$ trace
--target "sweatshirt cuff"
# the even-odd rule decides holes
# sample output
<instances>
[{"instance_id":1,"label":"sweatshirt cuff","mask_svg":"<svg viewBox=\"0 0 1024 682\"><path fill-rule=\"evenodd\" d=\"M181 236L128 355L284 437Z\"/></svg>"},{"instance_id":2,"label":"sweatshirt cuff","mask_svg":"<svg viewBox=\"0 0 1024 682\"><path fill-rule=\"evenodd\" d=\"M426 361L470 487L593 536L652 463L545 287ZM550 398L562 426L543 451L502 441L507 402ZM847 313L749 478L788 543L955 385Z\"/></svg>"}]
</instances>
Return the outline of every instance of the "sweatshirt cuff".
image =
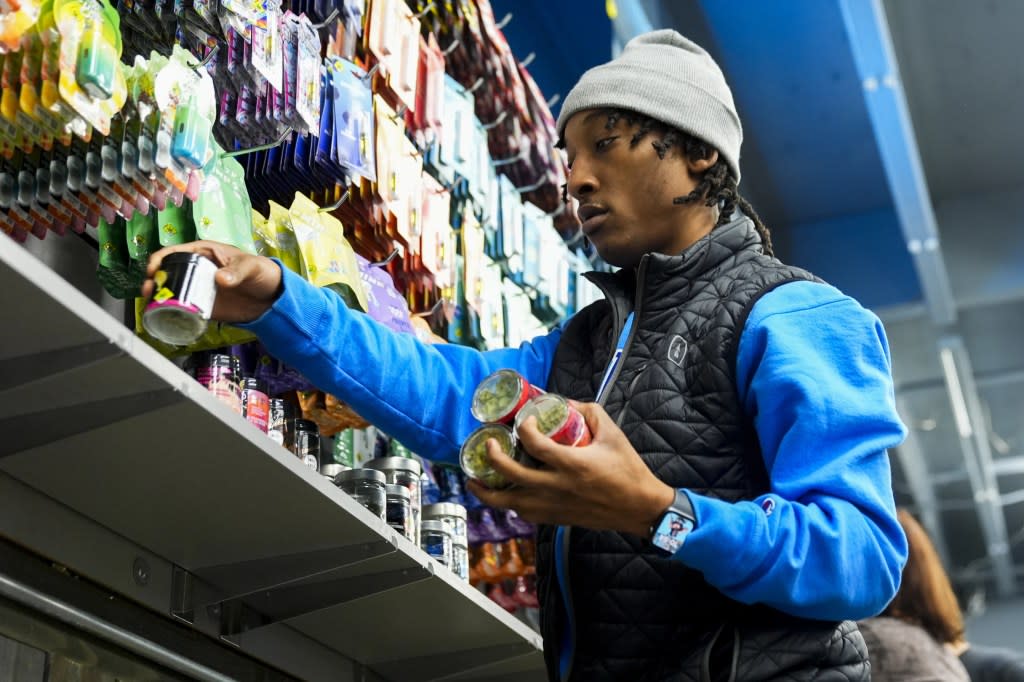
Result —
<instances>
[{"instance_id":1,"label":"sweatshirt cuff","mask_svg":"<svg viewBox=\"0 0 1024 682\"><path fill-rule=\"evenodd\" d=\"M698 494L684 489L691 503L695 519L695 527L674 557L692 568L712 574L720 573L724 558L729 557L728 562L736 566L749 566L754 559L749 549L757 544L755 537L760 530L744 526L744 516L739 514L735 504Z\"/></svg>"},{"instance_id":2,"label":"sweatshirt cuff","mask_svg":"<svg viewBox=\"0 0 1024 682\"><path fill-rule=\"evenodd\" d=\"M235 325L255 333L266 345L271 346L276 340L283 343L294 342L296 330L306 337L312 339L317 337L327 306L324 292L284 266L277 258L273 260L282 271L282 292L272 306L254 321Z\"/></svg>"}]
</instances>

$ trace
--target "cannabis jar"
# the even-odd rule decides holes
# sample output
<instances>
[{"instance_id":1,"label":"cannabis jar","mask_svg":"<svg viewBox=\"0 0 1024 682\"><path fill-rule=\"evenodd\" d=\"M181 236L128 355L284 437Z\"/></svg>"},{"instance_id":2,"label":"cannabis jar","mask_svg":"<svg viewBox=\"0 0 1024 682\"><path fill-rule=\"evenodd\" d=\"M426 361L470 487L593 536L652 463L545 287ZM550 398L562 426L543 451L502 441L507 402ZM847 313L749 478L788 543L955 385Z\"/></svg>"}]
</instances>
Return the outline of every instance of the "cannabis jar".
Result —
<instances>
[{"instance_id":1,"label":"cannabis jar","mask_svg":"<svg viewBox=\"0 0 1024 682\"><path fill-rule=\"evenodd\" d=\"M503 369L495 372L484 379L477 387L472 397L471 412L475 418L484 423L497 423L512 424L520 408L529 400L543 393L540 389L534 387L522 376L513 370Z\"/></svg>"},{"instance_id":2,"label":"cannabis jar","mask_svg":"<svg viewBox=\"0 0 1024 682\"><path fill-rule=\"evenodd\" d=\"M450 530L455 541L460 538L467 539L467 511L465 507L459 504L449 503L438 503L423 506L422 520L435 520L443 522Z\"/></svg>"},{"instance_id":3,"label":"cannabis jar","mask_svg":"<svg viewBox=\"0 0 1024 682\"><path fill-rule=\"evenodd\" d=\"M408 539L414 540L414 527L411 506L411 495L409 489L404 486L395 484L386 484L385 488L386 496L386 520L389 526L401 533Z\"/></svg>"},{"instance_id":4,"label":"cannabis jar","mask_svg":"<svg viewBox=\"0 0 1024 682\"><path fill-rule=\"evenodd\" d=\"M365 467L383 472L389 484L401 485L409 490L413 524L413 533L410 539L414 542L419 542L419 529L421 516L422 496L421 484L422 466L418 460L406 457L379 457L366 462Z\"/></svg>"},{"instance_id":5,"label":"cannabis jar","mask_svg":"<svg viewBox=\"0 0 1024 682\"><path fill-rule=\"evenodd\" d=\"M215 275L218 268L214 262L203 256L191 253L172 253L163 258L159 269L154 276L154 292L142 315L142 324L146 331L155 338L171 345L184 346L194 342L205 332L212 313L216 292Z\"/></svg>"},{"instance_id":6,"label":"cannabis jar","mask_svg":"<svg viewBox=\"0 0 1024 682\"><path fill-rule=\"evenodd\" d=\"M544 435L561 444L571 446L585 446L591 442L591 434L582 414L563 397L553 394L543 394L527 402L517 414L515 425L517 435L524 421L532 416L536 417L538 430Z\"/></svg>"},{"instance_id":7,"label":"cannabis jar","mask_svg":"<svg viewBox=\"0 0 1024 682\"><path fill-rule=\"evenodd\" d=\"M453 545L451 533L446 525L439 521L424 521L421 526L421 547L426 553L445 566L451 568L453 561Z\"/></svg>"},{"instance_id":8,"label":"cannabis jar","mask_svg":"<svg viewBox=\"0 0 1024 682\"><path fill-rule=\"evenodd\" d=\"M511 483L491 466L487 453L487 440L494 438L503 452L517 461L522 461L526 459L517 447L512 429L502 424L485 424L474 431L468 436L461 449L460 456L461 467L466 475L481 482L490 489L500 489L509 487Z\"/></svg>"},{"instance_id":9,"label":"cannabis jar","mask_svg":"<svg viewBox=\"0 0 1024 682\"><path fill-rule=\"evenodd\" d=\"M386 492L386 478L383 473L374 469L360 468L343 471L335 477L335 484L381 520L386 520L387 497Z\"/></svg>"}]
</instances>

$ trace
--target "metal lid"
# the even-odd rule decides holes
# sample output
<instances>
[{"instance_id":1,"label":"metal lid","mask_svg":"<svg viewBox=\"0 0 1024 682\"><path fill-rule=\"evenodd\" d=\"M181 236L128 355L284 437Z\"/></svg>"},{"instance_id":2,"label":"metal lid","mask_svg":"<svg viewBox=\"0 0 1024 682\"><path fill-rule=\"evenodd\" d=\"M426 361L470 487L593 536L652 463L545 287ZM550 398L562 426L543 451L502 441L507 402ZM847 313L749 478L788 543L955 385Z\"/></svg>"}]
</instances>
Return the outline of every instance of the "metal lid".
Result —
<instances>
[{"instance_id":1,"label":"metal lid","mask_svg":"<svg viewBox=\"0 0 1024 682\"><path fill-rule=\"evenodd\" d=\"M453 503L435 503L422 506L421 515L423 519L446 517L454 517L462 519L467 519L467 511L465 507L461 505Z\"/></svg>"},{"instance_id":2,"label":"metal lid","mask_svg":"<svg viewBox=\"0 0 1024 682\"><path fill-rule=\"evenodd\" d=\"M357 481L372 481L383 485L386 484L386 476L380 471L374 469L362 468L354 468L338 473L335 477L334 482L338 485L345 482Z\"/></svg>"},{"instance_id":3,"label":"metal lid","mask_svg":"<svg viewBox=\"0 0 1024 682\"><path fill-rule=\"evenodd\" d=\"M380 457L369 461L364 465L368 468L384 471L408 471L413 473L418 476L422 474L422 466L418 460L405 457Z\"/></svg>"},{"instance_id":4,"label":"metal lid","mask_svg":"<svg viewBox=\"0 0 1024 682\"><path fill-rule=\"evenodd\" d=\"M184 264L194 262L208 261L211 260L199 254L188 252L176 252L164 256L161 262L161 267L166 266Z\"/></svg>"},{"instance_id":5,"label":"metal lid","mask_svg":"<svg viewBox=\"0 0 1024 682\"><path fill-rule=\"evenodd\" d=\"M320 468L320 473L325 476L333 479L335 477L340 473L349 469L350 468L345 465L335 462L323 464Z\"/></svg>"},{"instance_id":6,"label":"metal lid","mask_svg":"<svg viewBox=\"0 0 1024 682\"><path fill-rule=\"evenodd\" d=\"M451 535L450 529L441 521L421 521L421 532L440 532Z\"/></svg>"},{"instance_id":7,"label":"metal lid","mask_svg":"<svg viewBox=\"0 0 1024 682\"><path fill-rule=\"evenodd\" d=\"M295 431L302 431L319 434L319 428L316 421L299 418L295 418L293 421L293 427Z\"/></svg>"},{"instance_id":8,"label":"metal lid","mask_svg":"<svg viewBox=\"0 0 1024 682\"><path fill-rule=\"evenodd\" d=\"M407 499L411 499L411 492L407 487L396 484L386 484L385 487L386 495L389 497L398 496Z\"/></svg>"}]
</instances>

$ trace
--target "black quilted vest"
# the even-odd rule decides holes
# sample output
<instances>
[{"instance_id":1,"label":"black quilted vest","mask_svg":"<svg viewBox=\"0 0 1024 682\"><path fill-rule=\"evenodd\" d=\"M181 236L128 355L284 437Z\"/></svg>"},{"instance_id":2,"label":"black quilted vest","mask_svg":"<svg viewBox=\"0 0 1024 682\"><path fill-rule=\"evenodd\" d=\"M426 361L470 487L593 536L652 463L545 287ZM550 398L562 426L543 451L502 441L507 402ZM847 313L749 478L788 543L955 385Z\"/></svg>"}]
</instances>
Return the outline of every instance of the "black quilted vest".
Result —
<instances>
[{"instance_id":1,"label":"black quilted vest","mask_svg":"<svg viewBox=\"0 0 1024 682\"><path fill-rule=\"evenodd\" d=\"M603 403L652 471L669 485L730 501L750 499L768 490L769 482L754 429L739 405L735 374L737 344L749 311L760 296L783 283L816 278L764 255L751 221L744 217L715 230L677 257L648 254L635 271L590 275L607 297L576 314L564 331L554 359L548 390L579 400L593 400L629 311L635 311L633 330ZM564 560L576 633L570 680L868 680L864 642L853 623L827 623L797 619L763 605L745 606L726 597L681 562L662 556L637 536L575 528L568 529ZM541 527L538 538L538 572L548 677L558 680L558 651L566 625L554 565L554 527Z\"/></svg>"}]
</instances>

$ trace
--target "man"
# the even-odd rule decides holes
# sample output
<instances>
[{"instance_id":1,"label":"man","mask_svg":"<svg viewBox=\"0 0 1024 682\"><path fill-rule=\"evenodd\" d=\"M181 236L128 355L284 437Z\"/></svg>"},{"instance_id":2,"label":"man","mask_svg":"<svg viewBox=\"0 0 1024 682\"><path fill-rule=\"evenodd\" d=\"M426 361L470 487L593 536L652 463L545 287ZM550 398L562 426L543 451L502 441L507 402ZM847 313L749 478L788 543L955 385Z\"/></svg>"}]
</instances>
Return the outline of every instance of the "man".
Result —
<instances>
[{"instance_id":1,"label":"man","mask_svg":"<svg viewBox=\"0 0 1024 682\"><path fill-rule=\"evenodd\" d=\"M566 99L558 124L571 165L567 192L579 200L583 231L617 273L591 276L607 297L580 312L559 329L514 349L480 352L460 346L429 346L381 327L271 261L208 242L174 248L203 252L220 263L215 318L246 324L271 350L418 453L450 461L475 424L467 408L476 383L499 367L515 368L533 384L577 400L594 436L588 447L567 448L542 437L531 419L520 432L523 445L543 467L527 470L489 446L493 466L519 486L502 492L470 485L485 504L516 509L522 517L541 524L538 547L542 632L551 680L869 679L864 643L852 620L879 613L897 589L907 544L895 517L887 449L900 443L905 432L895 412L887 343L878 318L832 287L771 257L769 232L737 190L742 129L725 79L707 52L673 31L658 31L633 39L617 59L587 72ZM659 542L675 523L689 531L670 542Z\"/></svg>"}]
</instances>

